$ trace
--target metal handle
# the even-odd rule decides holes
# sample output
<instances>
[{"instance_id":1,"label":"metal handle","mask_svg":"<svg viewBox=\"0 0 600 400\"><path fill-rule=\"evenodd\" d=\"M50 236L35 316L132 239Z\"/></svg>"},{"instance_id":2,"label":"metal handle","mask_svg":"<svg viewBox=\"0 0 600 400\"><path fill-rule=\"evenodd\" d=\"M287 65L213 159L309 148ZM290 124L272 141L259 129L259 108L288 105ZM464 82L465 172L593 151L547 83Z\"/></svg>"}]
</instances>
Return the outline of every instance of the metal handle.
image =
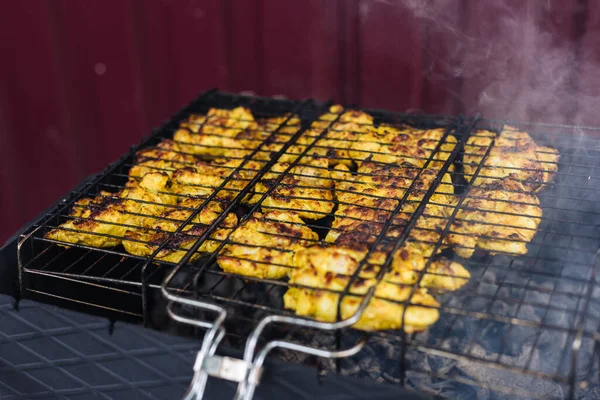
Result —
<instances>
[{"instance_id":1,"label":"metal handle","mask_svg":"<svg viewBox=\"0 0 600 400\"><path fill-rule=\"evenodd\" d=\"M314 348L309 346L300 345L292 342L277 340L269 342L258 354L247 373L246 379L240 382L236 391L235 400L251 400L253 396L260 377L260 373L265 360L269 352L276 348L281 348L326 358L343 358L352 356L358 353L364 346L367 340L367 336L365 334L354 346L348 349L336 351L332 351Z\"/></svg>"},{"instance_id":2,"label":"metal handle","mask_svg":"<svg viewBox=\"0 0 600 400\"><path fill-rule=\"evenodd\" d=\"M186 400L202 399L204 394L208 377L208 372L203 367L205 361L207 356L213 356L218 346L225 334L225 330L221 327L213 326L207 333L203 341L201 349L197 355L194 367L194 375L187 391L183 399Z\"/></svg>"}]
</instances>

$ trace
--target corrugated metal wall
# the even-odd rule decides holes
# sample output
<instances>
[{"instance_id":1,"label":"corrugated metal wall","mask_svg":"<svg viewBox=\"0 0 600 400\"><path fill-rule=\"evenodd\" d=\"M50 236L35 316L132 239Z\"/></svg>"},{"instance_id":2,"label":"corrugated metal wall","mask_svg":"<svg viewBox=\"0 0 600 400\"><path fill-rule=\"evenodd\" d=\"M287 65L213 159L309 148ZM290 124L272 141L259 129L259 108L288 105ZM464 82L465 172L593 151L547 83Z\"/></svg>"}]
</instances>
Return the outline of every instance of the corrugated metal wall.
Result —
<instances>
[{"instance_id":1,"label":"corrugated metal wall","mask_svg":"<svg viewBox=\"0 0 600 400\"><path fill-rule=\"evenodd\" d=\"M267 0L30 0L3 2L0 17L0 75L5 81L0 87L0 242L84 177L99 170L199 92L212 87L233 91L247 90L266 95L284 95L295 98L311 97L397 110L422 110L433 113L474 113L481 110L489 115L600 125L600 113L595 112L600 58L600 4L591 0L534 1L508 0L495 2L440 0L315 0L293 1Z\"/></svg>"}]
</instances>

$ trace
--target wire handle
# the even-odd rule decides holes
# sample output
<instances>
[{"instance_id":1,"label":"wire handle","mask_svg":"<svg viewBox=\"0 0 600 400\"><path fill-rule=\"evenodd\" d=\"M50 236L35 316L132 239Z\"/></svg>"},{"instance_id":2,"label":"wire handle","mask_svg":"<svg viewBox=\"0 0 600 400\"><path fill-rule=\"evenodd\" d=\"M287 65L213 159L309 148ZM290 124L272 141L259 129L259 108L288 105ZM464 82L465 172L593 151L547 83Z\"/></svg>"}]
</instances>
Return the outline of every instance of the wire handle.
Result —
<instances>
[{"instance_id":1,"label":"wire handle","mask_svg":"<svg viewBox=\"0 0 600 400\"><path fill-rule=\"evenodd\" d=\"M184 397L184 400L202 399L204 394L208 377L208 373L203 368L204 362L207 356L213 356L220 342L224 336L225 330L221 328L217 328L213 330L208 331L205 337L200 351L198 352L194 366L194 375L187 391ZM212 332L218 332L216 335Z\"/></svg>"},{"instance_id":2,"label":"wire handle","mask_svg":"<svg viewBox=\"0 0 600 400\"><path fill-rule=\"evenodd\" d=\"M240 383L247 381L251 382L253 388L257 385L262 374L262 361L257 365L250 365L245 360L228 357L223 357L214 355L219 344L225 336L225 328L215 326L208 331L205 337L200 351L198 352L194 366L194 375L187 392L184 396L183 400L199 400L203 398L207 381L209 376Z\"/></svg>"},{"instance_id":3,"label":"wire handle","mask_svg":"<svg viewBox=\"0 0 600 400\"><path fill-rule=\"evenodd\" d=\"M268 354L274 349L279 348L331 359L344 358L352 356L360 352L366 343L368 336L365 334L358 340L356 344L348 349L333 351L311 347L287 341L278 340L274 340L267 343L253 360L253 362L244 361L251 367L247 371L246 378L239 383L234 400L252 400L256 387L259 382L264 362ZM250 352L250 358L254 355L256 346L249 342L250 349L246 347L245 356Z\"/></svg>"}]
</instances>

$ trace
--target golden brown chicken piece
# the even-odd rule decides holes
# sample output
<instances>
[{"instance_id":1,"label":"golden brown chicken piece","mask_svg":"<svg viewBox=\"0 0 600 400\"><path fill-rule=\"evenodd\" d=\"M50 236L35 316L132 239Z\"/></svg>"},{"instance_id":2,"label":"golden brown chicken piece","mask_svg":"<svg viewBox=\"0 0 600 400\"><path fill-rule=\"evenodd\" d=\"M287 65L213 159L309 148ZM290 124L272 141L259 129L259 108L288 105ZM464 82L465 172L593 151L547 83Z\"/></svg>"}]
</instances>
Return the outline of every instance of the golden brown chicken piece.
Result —
<instances>
[{"instance_id":1,"label":"golden brown chicken piece","mask_svg":"<svg viewBox=\"0 0 600 400\"><path fill-rule=\"evenodd\" d=\"M411 297L412 287L401 281L402 277L388 274L378 283L375 277L377 268L367 266L360 270L359 275L349 289L349 293L341 301L341 319L348 319L356 313L364 296L371 287L376 286L374 295L354 327L365 331L378 330L399 329L403 327L406 332L412 332L424 330L428 326L436 322L439 317L439 303L427 293L427 289L420 288L415 290ZM350 283L350 277L356 270L364 254L343 248L317 246L296 252L295 264L298 268L291 273L289 282L291 286L284 296L284 304L286 308L295 310L297 315L308 317L327 322L334 322L336 318L340 294ZM409 296L411 305L407 307ZM407 302L403 304L397 302Z\"/></svg>"},{"instance_id":2,"label":"golden brown chicken piece","mask_svg":"<svg viewBox=\"0 0 600 400\"><path fill-rule=\"evenodd\" d=\"M172 180L172 193L179 195L181 199L188 197L206 197L210 195L231 175L230 179L221 190L217 193L216 198L221 199L233 199L247 186L258 171L264 166L264 162L252 161L248 161L241 167L243 160L216 159L210 162L198 161L192 166L179 169L173 173Z\"/></svg>"},{"instance_id":3,"label":"golden brown chicken piece","mask_svg":"<svg viewBox=\"0 0 600 400\"><path fill-rule=\"evenodd\" d=\"M238 136L243 146L247 148L261 147L253 159L267 161L271 160L283 147L301 128L301 120L296 116L287 114L282 116L263 119L258 121L259 127L257 130L246 130L243 135ZM308 143L304 134L296 141L296 144L290 146L280 158L279 162L293 162L296 157L295 155L303 152L305 147L304 145Z\"/></svg>"},{"instance_id":4,"label":"golden brown chicken piece","mask_svg":"<svg viewBox=\"0 0 600 400\"><path fill-rule=\"evenodd\" d=\"M363 140L365 133L374 129L372 116L361 111L355 110L349 110L343 113L343 107L337 105L330 107L329 113L323 115L316 121L312 125L312 132L315 137L322 133L323 128L328 130L321 139L320 138L313 148L314 153L328 160L328 166L335 166L339 164L351 166L353 161L350 155L350 151L353 145L358 141Z\"/></svg>"},{"instance_id":5,"label":"golden brown chicken piece","mask_svg":"<svg viewBox=\"0 0 600 400\"><path fill-rule=\"evenodd\" d=\"M527 254L526 244L533 239L542 216L539 200L536 195L529 193L518 179L518 174L512 174L493 183L474 186L468 191L451 227L451 232L446 239L447 244L454 247L455 252L460 256L466 258L471 257L477 246L494 254L501 252L512 254Z\"/></svg>"},{"instance_id":6,"label":"golden brown chicken piece","mask_svg":"<svg viewBox=\"0 0 600 400\"><path fill-rule=\"evenodd\" d=\"M146 173L153 172L162 172L166 173L170 176L176 169L182 168L194 164L196 160L194 156L184 153L178 144L172 140L164 139L154 147L141 150L136 153L135 164L129 171L129 176L133 178L142 178Z\"/></svg>"},{"instance_id":7,"label":"golden brown chicken piece","mask_svg":"<svg viewBox=\"0 0 600 400\"><path fill-rule=\"evenodd\" d=\"M372 229L374 234L378 234L387 220L391 218L393 210L398 206L400 200L419 172L417 168L411 165L401 166L371 162L363 162L355 175L350 173L345 165L337 165L336 171L332 173L332 177L335 181L335 195L339 203L331 229L325 240L329 242L335 242L339 235L345 232L360 232L359 226L366 224L365 228Z\"/></svg>"},{"instance_id":8,"label":"golden brown chicken piece","mask_svg":"<svg viewBox=\"0 0 600 400\"><path fill-rule=\"evenodd\" d=\"M297 214L286 212L273 211L264 214L255 213L232 233L229 239L230 243L225 246L220 253L217 260L219 266L225 271L242 275L261 278L278 279L285 277L293 267L292 261L295 252L311 244L318 239L318 235L305 225Z\"/></svg>"},{"instance_id":9,"label":"golden brown chicken piece","mask_svg":"<svg viewBox=\"0 0 600 400\"><path fill-rule=\"evenodd\" d=\"M174 134L174 139L184 152L202 156L210 156L215 157L226 156L230 158L241 158L251 153L251 151L245 148L237 137L246 129L257 130L257 124L250 110L242 107L238 107L232 110L216 109L210 109L203 121L201 117L194 116L195 119L199 119L202 123L198 123L189 120L182 123L180 128Z\"/></svg>"},{"instance_id":10,"label":"golden brown chicken piece","mask_svg":"<svg viewBox=\"0 0 600 400\"><path fill-rule=\"evenodd\" d=\"M254 205L271 187L275 186L261 204L263 211L282 209L296 214L301 217L311 219L320 219L330 214L334 207L333 198L333 182L330 177L330 172L327 168L327 161L322 159L305 158L301 165L293 167L280 182L276 183L278 177L290 167L290 163L276 163L271 169L256 185L254 197L249 202Z\"/></svg>"},{"instance_id":11,"label":"golden brown chicken piece","mask_svg":"<svg viewBox=\"0 0 600 400\"><path fill-rule=\"evenodd\" d=\"M465 180L471 181L490 146L492 146L475 180L474 185L490 184L513 173L526 190L536 192L540 191L545 185L551 181L557 170L559 158L558 150L548 147L538 146L532 138L525 132L520 132L508 126L498 136L490 131L480 130L470 137L465 145L464 166Z\"/></svg>"},{"instance_id":12,"label":"golden brown chicken piece","mask_svg":"<svg viewBox=\"0 0 600 400\"><path fill-rule=\"evenodd\" d=\"M421 287L451 291L459 289L467 283L470 277L470 273L460 264L444 258L431 262L424 274L419 283ZM394 254L392 265L394 278L389 279L399 279L409 284L415 284L419 279L421 273L425 268L430 255L423 252L423 248L418 243L410 242L405 242L399 250ZM432 246L426 246L424 251L431 250Z\"/></svg>"},{"instance_id":13,"label":"golden brown chicken piece","mask_svg":"<svg viewBox=\"0 0 600 400\"><path fill-rule=\"evenodd\" d=\"M179 203L178 207L172 207L161 214L148 229L127 230L123 242L126 251L132 254L145 257L152 255L161 245L166 244L154 259L175 263L179 262L186 253L206 231L209 227L223 212L223 206L218 202L212 201L205 205L197 215L178 233L172 235L193 213L197 209L203 206L205 200L189 198ZM210 239L206 240L192 257L190 261L196 260L202 252L212 252L216 250L222 241L226 239L237 224L237 216L232 213L227 215L216 230L211 234Z\"/></svg>"},{"instance_id":14,"label":"golden brown chicken piece","mask_svg":"<svg viewBox=\"0 0 600 400\"><path fill-rule=\"evenodd\" d=\"M427 166L428 169L441 169L450 156L452 152L455 148L457 143L457 138L452 135L448 135L439 149L433 156ZM455 165L451 163L447 171L451 173L455 171Z\"/></svg>"},{"instance_id":15,"label":"golden brown chicken piece","mask_svg":"<svg viewBox=\"0 0 600 400\"><path fill-rule=\"evenodd\" d=\"M401 164L407 162L419 167L423 167L445 134L445 128L423 130L407 126L397 127L382 124L375 129L370 130L361 136L360 140L353 143L350 155L358 164L365 160L369 160L377 162ZM450 136L444 145L446 150L451 149L455 146L456 138ZM436 158L441 159L446 154L446 159L449 154L440 152Z\"/></svg>"},{"instance_id":16,"label":"golden brown chicken piece","mask_svg":"<svg viewBox=\"0 0 600 400\"><path fill-rule=\"evenodd\" d=\"M405 163L401 166L365 161L359 167L356 175L350 173L345 166L338 166L332 176L335 180L335 195L339 203L331 229L325 240L332 243L336 241L340 235L346 232L363 232L368 229L376 237L392 214L417 176L420 177L414 184L400 212L395 216L391 229L386 232L386 236L395 237L399 235L440 172L431 168L424 170L419 174L420 169L411 164ZM444 193L453 194L453 188L449 175L445 174L433 197L446 201Z\"/></svg>"},{"instance_id":17,"label":"golden brown chicken piece","mask_svg":"<svg viewBox=\"0 0 600 400\"><path fill-rule=\"evenodd\" d=\"M84 245L100 248L114 247L119 245L126 230L152 224L156 216L160 214L168 206L176 203L176 198L168 194L169 184L168 175L160 173L147 173L138 185L125 189L119 193L109 195L105 192L95 199L81 200L76 205L77 210L70 213L74 218L69 220L47 233L44 237L62 242Z\"/></svg>"},{"instance_id":18,"label":"golden brown chicken piece","mask_svg":"<svg viewBox=\"0 0 600 400\"><path fill-rule=\"evenodd\" d=\"M120 193L116 193L103 190L101 190L96 197L92 198L82 198L75 201L72 208L69 213L69 216L77 218L82 216L87 210L92 208L96 208L105 202L107 198L114 198L118 197Z\"/></svg>"},{"instance_id":19,"label":"golden brown chicken piece","mask_svg":"<svg viewBox=\"0 0 600 400\"><path fill-rule=\"evenodd\" d=\"M206 121L207 116L199 114L191 114L188 118L181 122L179 126L180 128L184 128L194 133L198 133Z\"/></svg>"},{"instance_id":20,"label":"golden brown chicken piece","mask_svg":"<svg viewBox=\"0 0 600 400\"><path fill-rule=\"evenodd\" d=\"M457 200L453 195L440 193L444 190L443 186L447 185L451 187L451 184L443 184L438 187L435 193L430 199L422 213L417 219L415 226L411 230L406 241L399 250L407 249L411 255L416 254L418 260L431 257L435 254L439 254L446 247L443 240L444 236L443 233L445 229L449 228L449 218L452 214ZM404 208L411 210L409 215L412 215L417 206L416 202L414 203L408 203Z\"/></svg>"}]
</instances>

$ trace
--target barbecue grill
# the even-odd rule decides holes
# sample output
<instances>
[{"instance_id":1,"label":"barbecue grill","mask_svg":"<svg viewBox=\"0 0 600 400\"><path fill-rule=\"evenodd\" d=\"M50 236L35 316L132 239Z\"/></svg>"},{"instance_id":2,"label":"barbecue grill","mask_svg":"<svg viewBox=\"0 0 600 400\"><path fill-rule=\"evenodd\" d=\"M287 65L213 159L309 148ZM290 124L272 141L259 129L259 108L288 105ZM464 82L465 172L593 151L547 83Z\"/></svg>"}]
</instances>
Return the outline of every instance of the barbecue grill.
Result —
<instances>
[{"instance_id":1,"label":"barbecue grill","mask_svg":"<svg viewBox=\"0 0 600 400\"><path fill-rule=\"evenodd\" d=\"M376 278L382 280L392 261L391 254L409 239L420 217L427 216L426 209L444 174L453 169L453 184L459 200L434 246L434 254L443 248L442 240L451 230L469 189L462 168L466 139L480 128L500 132L507 123L529 133L538 143L555 147L562 154L553 183L538 194L544 214L526 255L477 251L473 258L460 261L472 273L468 284L456 291L436 291L440 315L439 321L424 332L384 331L365 333L352 328L374 294L374 286L366 293L355 316L342 320L338 305L337 322L326 323L299 317L283 307L282 297L291 284L283 280L261 279L224 272L215 262L220 249L233 242L230 238L220 241L218 250L191 262L192 257L230 211L236 213L244 223L291 172L320 147L319 141L333 131L337 119L322 121L327 126L309 140L302 153L292 153L293 146L308 134L310 125L328 111L330 103L273 99L234 95L212 90L201 95L114 164L82 184L22 232L18 242L18 296L51 303L121 321L136 322L154 328L202 338L189 395L202 394L208 375L237 382L239 398L251 399L267 356L316 367L322 379L333 373L411 388L426 394L454 398L578 398L599 384L600 294L597 253L600 236L600 202L596 201L600 185L600 128L497 121L483 118L412 115L347 106L344 110L362 110L374 116L375 124L386 123L426 128L444 128L444 134L417 174L436 162L441 164L433 184L423 190L418 200L409 199L408 191L389 215L368 251L373 254L384 242L392 248ZM272 144L290 117L275 128L211 194L205 204L227 190L236 194L219 217L176 264L154 258L170 241L163 242L150 258L131 255L121 248L101 249L71 244L66 248L43 236L70 218L68 213L78 199L124 189L137 150L154 146L163 138L171 138L179 123L192 114L205 114L212 107L229 109L238 106L249 107L256 116L267 117L297 114L301 121L300 129L281 145L239 190L228 186L266 144ZM275 179L257 203L249 206L241 202L282 156L294 156L288 168ZM403 207L411 201L417 204L397 238L388 235ZM322 239L331 228L331 214L307 223ZM340 297L353 296L348 289L368 263L363 260ZM450 134L459 140L450 152L442 147ZM413 294L434 258L430 258L411 289ZM173 238L201 211L199 207L177 231L168 234ZM447 258L460 260L451 250L442 251ZM234 351L235 356L224 357L222 351ZM474 175L481 178L481 162ZM182 325L167 321L166 314Z\"/></svg>"}]
</instances>

